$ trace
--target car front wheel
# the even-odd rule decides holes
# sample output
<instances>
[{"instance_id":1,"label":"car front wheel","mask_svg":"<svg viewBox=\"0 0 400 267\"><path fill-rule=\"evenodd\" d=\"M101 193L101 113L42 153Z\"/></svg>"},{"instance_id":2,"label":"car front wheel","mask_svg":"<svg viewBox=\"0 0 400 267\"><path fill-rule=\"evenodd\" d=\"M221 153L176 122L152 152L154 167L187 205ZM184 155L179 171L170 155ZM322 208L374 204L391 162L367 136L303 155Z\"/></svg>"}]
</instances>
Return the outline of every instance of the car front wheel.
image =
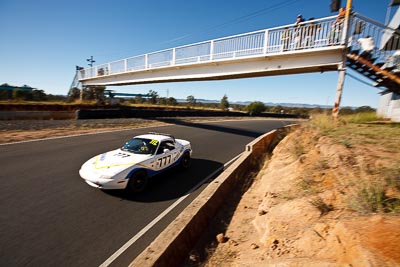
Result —
<instances>
[{"instance_id":1,"label":"car front wheel","mask_svg":"<svg viewBox=\"0 0 400 267\"><path fill-rule=\"evenodd\" d=\"M142 192L144 191L146 187L148 182L148 178L146 172L144 171L139 171L137 172L136 172L130 177L127 188L130 191L136 193Z\"/></svg>"}]
</instances>

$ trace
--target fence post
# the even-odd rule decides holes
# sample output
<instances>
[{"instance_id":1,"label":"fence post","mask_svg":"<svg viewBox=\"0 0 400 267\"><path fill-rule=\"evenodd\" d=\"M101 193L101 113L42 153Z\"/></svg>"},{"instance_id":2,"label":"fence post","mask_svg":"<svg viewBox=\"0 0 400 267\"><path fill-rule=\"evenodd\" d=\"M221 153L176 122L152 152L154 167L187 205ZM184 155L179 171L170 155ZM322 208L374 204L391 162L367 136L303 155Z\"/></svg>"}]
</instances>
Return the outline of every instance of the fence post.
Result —
<instances>
[{"instance_id":1,"label":"fence post","mask_svg":"<svg viewBox=\"0 0 400 267\"><path fill-rule=\"evenodd\" d=\"M263 54L266 54L267 53L268 39L269 35L268 37L269 31L267 30L265 30L264 35L264 41Z\"/></svg>"},{"instance_id":2,"label":"fence post","mask_svg":"<svg viewBox=\"0 0 400 267\"><path fill-rule=\"evenodd\" d=\"M173 48L172 55L172 66L174 66L176 62L176 48Z\"/></svg>"},{"instance_id":3,"label":"fence post","mask_svg":"<svg viewBox=\"0 0 400 267\"><path fill-rule=\"evenodd\" d=\"M212 39L210 42L210 61L214 60L213 59L214 49L214 42Z\"/></svg>"}]
</instances>

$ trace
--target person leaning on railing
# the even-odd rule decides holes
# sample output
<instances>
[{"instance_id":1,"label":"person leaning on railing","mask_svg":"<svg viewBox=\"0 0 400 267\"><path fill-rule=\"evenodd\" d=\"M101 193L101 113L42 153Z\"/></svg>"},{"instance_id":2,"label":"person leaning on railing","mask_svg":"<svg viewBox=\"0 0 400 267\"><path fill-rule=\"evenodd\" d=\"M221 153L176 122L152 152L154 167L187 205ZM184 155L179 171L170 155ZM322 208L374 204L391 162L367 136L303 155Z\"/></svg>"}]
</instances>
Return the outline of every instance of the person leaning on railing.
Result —
<instances>
[{"instance_id":1,"label":"person leaning on railing","mask_svg":"<svg viewBox=\"0 0 400 267\"><path fill-rule=\"evenodd\" d=\"M301 14L299 14L296 19L295 25L294 36L295 34L294 43L295 49L300 49L303 40L303 36L304 32L303 33L304 23L305 21Z\"/></svg>"},{"instance_id":2,"label":"person leaning on railing","mask_svg":"<svg viewBox=\"0 0 400 267\"><path fill-rule=\"evenodd\" d=\"M329 43L332 44L338 43L340 39L340 33L343 27L346 11L344 7L340 7L338 15L336 19L333 23L331 27L331 30L329 39Z\"/></svg>"}]
</instances>

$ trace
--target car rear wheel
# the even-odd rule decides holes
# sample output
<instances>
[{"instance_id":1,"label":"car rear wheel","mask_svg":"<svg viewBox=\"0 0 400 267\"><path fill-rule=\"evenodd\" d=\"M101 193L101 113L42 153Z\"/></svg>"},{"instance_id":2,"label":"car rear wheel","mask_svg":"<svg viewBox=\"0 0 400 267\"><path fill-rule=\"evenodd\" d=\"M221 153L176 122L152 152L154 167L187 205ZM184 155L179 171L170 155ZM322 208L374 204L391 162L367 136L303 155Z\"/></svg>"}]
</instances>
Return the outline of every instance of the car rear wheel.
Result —
<instances>
[{"instance_id":1,"label":"car rear wheel","mask_svg":"<svg viewBox=\"0 0 400 267\"><path fill-rule=\"evenodd\" d=\"M187 151L182 157L181 163L181 167L184 169L187 169L190 165L191 158L189 153Z\"/></svg>"},{"instance_id":2,"label":"car rear wheel","mask_svg":"<svg viewBox=\"0 0 400 267\"><path fill-rule=\"evenodd\" d=\"M136 172L130 177L127 188L132 192L137 193L142 192L144 191L146 187L148 182L148 178L146 172L144 171L139 171L137 172Z\"/></svg>"}]
</instances>

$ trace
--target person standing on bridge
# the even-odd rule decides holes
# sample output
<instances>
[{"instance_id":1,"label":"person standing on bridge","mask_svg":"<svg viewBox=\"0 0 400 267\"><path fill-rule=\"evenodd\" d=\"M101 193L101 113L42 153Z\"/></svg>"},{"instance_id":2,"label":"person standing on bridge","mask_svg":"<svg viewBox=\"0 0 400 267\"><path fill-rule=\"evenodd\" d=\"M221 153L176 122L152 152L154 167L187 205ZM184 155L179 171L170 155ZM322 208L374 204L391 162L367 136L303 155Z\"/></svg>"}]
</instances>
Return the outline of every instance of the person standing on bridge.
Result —
<instances>
[{"instance_id":1,"label":"person standing on bridge","mask_svg":"<svg viewBox=\"0 0 400 267\"><path fill-rule=\"evenodd\" d=\"M341 31L343 27L346 11L347 10L343 7L342 6L339 10L338 16L336 18L331 27L330 40L329 44L333 45L339 43L340 39Z\"/></svg>"},{"instance_id":2,"label":"person standing on bridge","mask_svg":"<svg viewBox=\"0 0 400 267\"><path fill-rule=\"evenodd\" d=\"M301 48L304 32L303 33L304 23L305 21L301 14L299 14L296 19L295 26L295 34L294 43L295 49L299 49Z\"/></svg>"},{"instance_id":3,"label":"person standing on bridge","mask_svg":"<svg viewBox=\"0 0 400 267\"><path fill-rule=\"evenodd\" d=\"M285 27L285 28L281 34L281 39L283 46L283 51L288 51L289 49L290 44L292 37L291 29L289 27Z\"/></svg>"}]
</instances>

